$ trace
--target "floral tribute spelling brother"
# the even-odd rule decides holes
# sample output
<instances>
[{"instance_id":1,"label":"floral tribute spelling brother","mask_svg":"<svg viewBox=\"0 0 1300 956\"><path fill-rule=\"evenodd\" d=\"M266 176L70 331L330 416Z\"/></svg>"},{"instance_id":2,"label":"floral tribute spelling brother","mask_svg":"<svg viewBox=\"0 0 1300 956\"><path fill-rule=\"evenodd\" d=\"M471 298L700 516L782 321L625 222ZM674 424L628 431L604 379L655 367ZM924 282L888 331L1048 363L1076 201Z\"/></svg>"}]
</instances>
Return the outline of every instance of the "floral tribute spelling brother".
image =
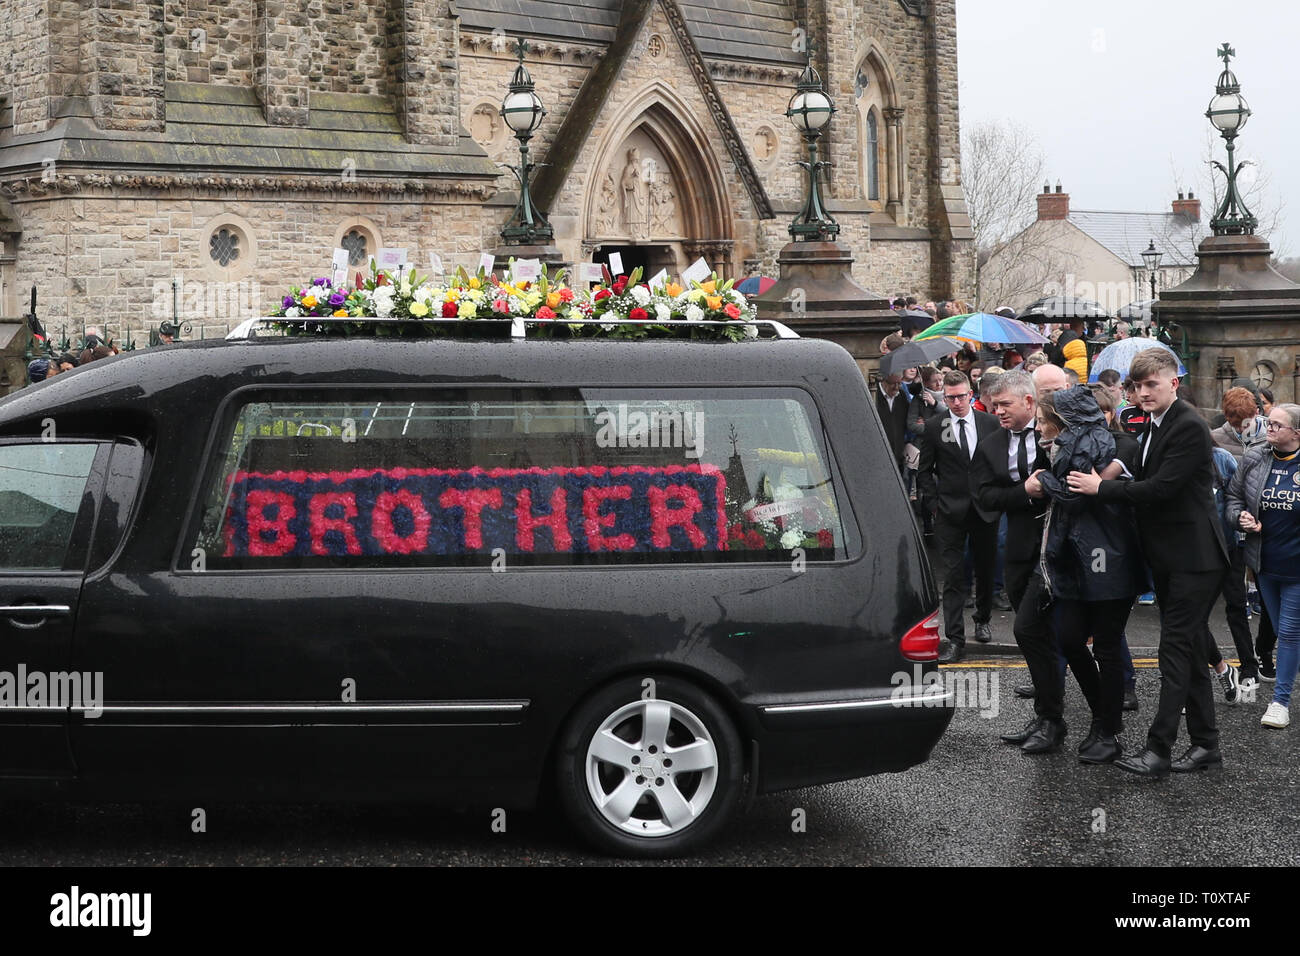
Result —
<instances>
[{"instance_id":1,"label":"floral tribute spelling brother","mask_svg":"<svg viewBox=\"0 0 1300 956\"><path fill-rule=\"evenodd\" d=\"M282 326L288 334L329 329L312 326L311 318L357 319L356 323L331 324L331 328L342 333L371 331L366 319L406 319L410 322L373 329L380 334L439 334L447 325L426 321L433 318L470 320L519 317L552 321L573 337L641 338L669 332L673 322L723 321L726 326L701 326L692 331L701 338L757 338L756 307L734 287L734 280L720 280L714 273L707 281L673 282L666 275L644 283L640 267L628 275L610 276L590 289L569 287L565 270L550 275L544 266L536 280L512 279L513 261L502 277L480 270L471 276L463 267L441 281L406 270L397 278L371 261L369 278L357 272L354 285L335 287L331 278L316 278L307 286L291 287L272 316L284 319ZM590 319L599 319L599 324L577 324Z\"/></svg>"}]
</instances>

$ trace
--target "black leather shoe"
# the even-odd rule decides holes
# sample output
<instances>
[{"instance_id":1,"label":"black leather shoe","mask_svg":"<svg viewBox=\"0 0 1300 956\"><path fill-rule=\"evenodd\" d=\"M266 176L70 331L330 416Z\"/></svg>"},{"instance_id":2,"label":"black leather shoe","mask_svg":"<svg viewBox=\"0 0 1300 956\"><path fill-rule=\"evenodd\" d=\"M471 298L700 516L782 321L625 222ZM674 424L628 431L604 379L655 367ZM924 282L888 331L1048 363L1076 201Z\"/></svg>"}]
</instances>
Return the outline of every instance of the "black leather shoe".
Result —
<instances>
[{"instance_id":1,"label":"black leather shoe","mask_svg":"<svg viewBox=\"0 0 1300 956\"><path fill-rule=\"evenodd\" d=\"M1065 738L1067 731L1067 726L1064 720L1045 719L1040 727L1021 746L1022 752L1029 754L1040 754L1054 752L1060 748Z\"/></svg>"},{"instance_id":2,"label":"black leather shoe","mask_svg":"<svg viewBox=\"0 0 1300 956\"><path fill-rule=\"evenodd\" d=\"M1217 748L1212 750L1196 745L1188 749L1184 755L1170 765L1171 772L1182 773L1221 770L1223 765L1221 753Z\"/></svg>"},{"instance_id":3,"label":"black leather shoe","mask_svg":"<svg viewBox=\"0 0 1300 956\"><path fill-rule=\"evenodd\" d=\"M942 652L938 658L938 663L956 663L963 659L964 643L958 643L949 641L946 649Z\"/></svg>"},{"instance_id":4,"label":"black leather shoe","mask_svg":"<svg viewBox=\"0 0 1300 956\"><path fill-rule=\"evenodd\" d=\"M1014 696L1025 699L1032 699L1036 697L1036 687L1031 683L1018 685L1014 689Z\"/></svg>"},{"instance_id":5,"label":"black leather shoe","mask_svg":"<svg viewBox=\"0 0 1300 956\"><path fill-rule=\"evenodd\" d=\"M1122 707L1123 711L1137 712L1140 708L1140 702L1138 699L1135 688L1127 688L1124 693L1124 698Z\"/></svg>"},{"instance_id":6,"label":"black leather shoe","mask_svg":"<svg viewBox=\"0 0 1300 956\"><path fill-rule=\"evenodd\" d=\"M1089 764L1103 764L1113 762L1122 756L1123 750L1117 737L1112 735L1097 735L1087 747L1079 751L1079 762Z\"/></svg>"},{"instance_id":7,"label":"black leather shoe","mask_svg":"<svg viewBox=\"0 0 1300 956\"><path fill-rule=\"evenodd\" d=\"M1081 753L1095 742L1102 734L1100 721L1093 720L1090 725L1088 733L1085 737L1079 744L1077 748L1077 752Z\"/></svg>"},{"instance_id":8,"label":"black leather shoe","mask_svg":"<svg viewBox=\"0 0 1300 956\"><path fill-rule=\"evenodd\" d=\"M1012 610L1012 606L1010 600L1005 591L997 591L993 597L993 604L996 609L1000 611L1008 611Z\"/></svg>"},{"instance_id":9,"label":"black leather shoe","mask_svg":"<svg viewBox=\"0 0 1300 956\"><path fill-rule=\"evenodd\" d=\"M1166 777L1170 771L1170 762L1168 758L1162 757L1149 749L1145 749L1137 754L1120 757L1114 761L1114 766L1120 769L1147 779L1157 780Z\"/></svg>"},{"instance_id":10,"label":"black leather shoe","mask_svg":"<svg viewBox=\"0 0 1300 956\"><path fill-rule=\"evenodd\" d=\"M1040 729L1044 721L1040 718L1035 718L1030 720L1024 729L1020 731L1001 735L1000 740L1005 743L1018 745L1022 744L1030 738L1034 733Z\"/></svg>"},{"instance_id":11,"label":"black leather shoe","mask_svg":"<svg viewBox=\"0 0 1300 956\"><path fill-rule=\"evenodd\" d=\"M975 640L981 643L988 643L992 641L992 636L991 625L987 622L975 623L975 632L974 634Z\"/></svg>"}]
</instances>

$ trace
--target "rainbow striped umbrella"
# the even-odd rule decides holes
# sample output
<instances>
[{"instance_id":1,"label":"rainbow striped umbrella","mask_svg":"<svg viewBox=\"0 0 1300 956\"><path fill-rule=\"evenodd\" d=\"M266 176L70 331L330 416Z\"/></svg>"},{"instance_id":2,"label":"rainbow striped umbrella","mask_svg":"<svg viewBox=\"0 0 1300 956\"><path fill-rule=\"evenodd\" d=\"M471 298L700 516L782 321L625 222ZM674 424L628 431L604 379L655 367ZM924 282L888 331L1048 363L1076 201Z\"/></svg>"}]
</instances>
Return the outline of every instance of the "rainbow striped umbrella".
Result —
<instances>
[{"instance_id":1,"label":"rainbow striped umbrella","mask_svg":"<svg viewBox=\"0 0 1300 956\"><path fill-rule=\"evenodd\" d=\"M973 342L1013 344L1031 343L1044 344L1048 339L1021 321L994 314L978 312L965 315L955 316L936 323L914 337L914 341L944 336Z\"/></svg>"}]
</instances>

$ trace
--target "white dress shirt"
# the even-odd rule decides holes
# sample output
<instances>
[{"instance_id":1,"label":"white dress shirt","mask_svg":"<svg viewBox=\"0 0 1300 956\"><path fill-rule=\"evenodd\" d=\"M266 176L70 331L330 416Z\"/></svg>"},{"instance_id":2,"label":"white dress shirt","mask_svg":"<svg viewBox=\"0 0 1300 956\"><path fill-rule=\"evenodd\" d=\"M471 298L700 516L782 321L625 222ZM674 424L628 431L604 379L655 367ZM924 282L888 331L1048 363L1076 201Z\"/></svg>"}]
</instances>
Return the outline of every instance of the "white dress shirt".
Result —
<instances>
[{"instance_id":1,"label":"white dress shirt","mask_svg":"<svg viewBox=\"0 0 1300 956\"><path fill-rule=\"evenodd\" d=\"M977 442L977 434L974 413L973 409L968 412L968 416L964 419L949 411L953 440L960 448L962 426L958 426L958 422L965 422L965 428L966 440L969 447L970 458L973 458Z\"/></svg>"}]
</instances>

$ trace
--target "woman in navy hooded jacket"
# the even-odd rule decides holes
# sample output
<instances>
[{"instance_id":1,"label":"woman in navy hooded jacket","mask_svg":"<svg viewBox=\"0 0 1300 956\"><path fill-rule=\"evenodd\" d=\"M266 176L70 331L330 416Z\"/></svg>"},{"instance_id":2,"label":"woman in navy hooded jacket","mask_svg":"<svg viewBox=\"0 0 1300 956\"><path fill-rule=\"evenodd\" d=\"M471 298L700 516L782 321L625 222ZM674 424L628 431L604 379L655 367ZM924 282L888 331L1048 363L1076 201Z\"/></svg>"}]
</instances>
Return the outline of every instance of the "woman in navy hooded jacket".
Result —
<instances>
[{"instance_id":1,"label":"woman in navy hooded jacket","mask_svg":"<svg viewBox=\"0 0 1300 956\"><path fill-rule=\"evenodd\" d=\"M1083 763L1108 763L1120 756L1125 672L1122 643L1126 622L1139 589L1140 551L1135 528L1127 505L1078 494L1069 490L1065 477L1072 471L1097 472L1119 478L1124 470L1117 457L1115 440L1090 389L1079 386L1042 396L1038 404L1039 433L1043 441L1050 440L1051 468L1037 475L1050 500L1040 570L1055 607L1054 620L1060 646L1092 710L1092 727L1078 751ZM1090 636L1094 645L1091 656L1086 647Z\"/></svg>"}]
</instances>

